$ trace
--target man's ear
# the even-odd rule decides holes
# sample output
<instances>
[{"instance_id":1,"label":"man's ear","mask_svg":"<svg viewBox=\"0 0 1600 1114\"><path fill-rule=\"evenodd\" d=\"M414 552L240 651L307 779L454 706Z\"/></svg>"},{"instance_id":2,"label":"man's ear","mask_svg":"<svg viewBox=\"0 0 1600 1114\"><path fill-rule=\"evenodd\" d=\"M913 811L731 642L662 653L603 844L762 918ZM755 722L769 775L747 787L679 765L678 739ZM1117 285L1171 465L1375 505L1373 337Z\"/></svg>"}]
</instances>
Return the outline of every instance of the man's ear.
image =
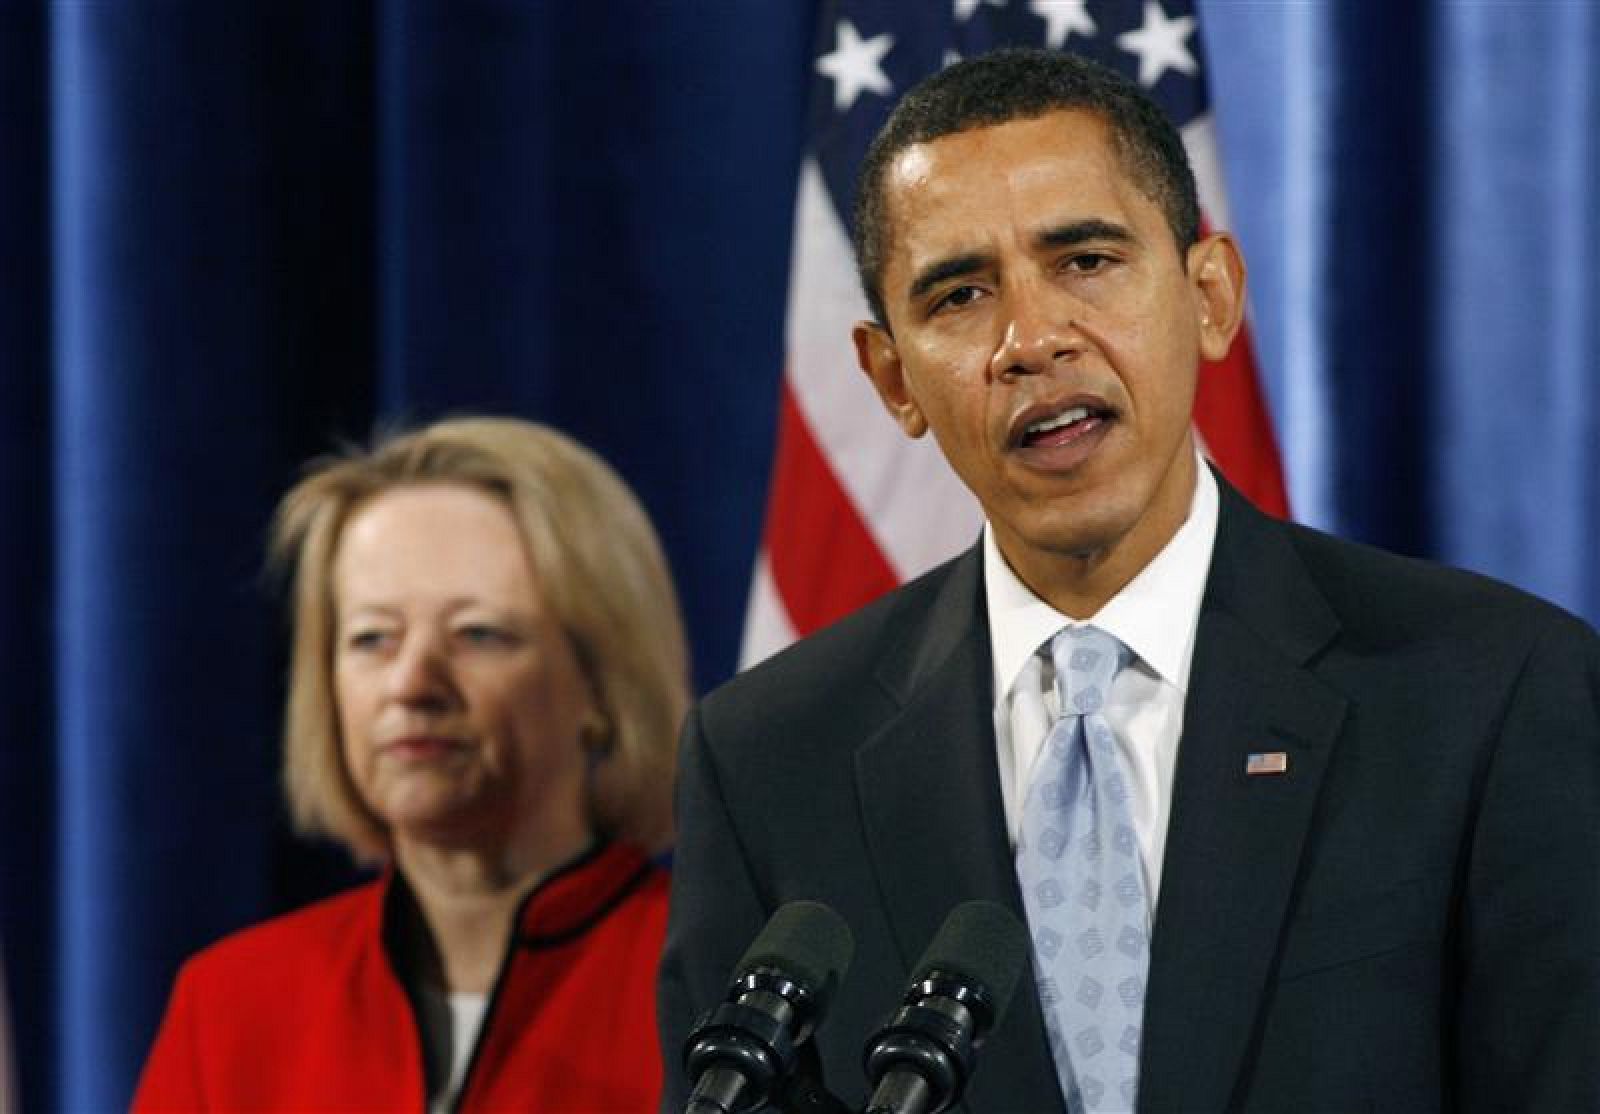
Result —
<instances>
[{"instance_id":1,"label":"man's ear","mask_svg":"<svg viewBox=\"0 0 1600 1114\"><path fill-rule=\"evenodd\" d=\"M909 438L919 438L927 432L927 422L911 393L906 382L896 343L886 328L872 321L860 321L853 328L852 335L859 365L871 381L885 407Z\"/></svg>"},{"instance_id":2,"label":"man's ear","mask_svg":"<svg viewBox=\"0 0 1600 1114\"><path fill-rule=\"evenodd\" d=\"M1202 357L1209 362L1224 359L1242 323L1245 303L1245 263L1234 239L1228 233L1216 233L1190 246L1186 260L1190 284L1194 292Z\"/></svg>"}]
</instances>

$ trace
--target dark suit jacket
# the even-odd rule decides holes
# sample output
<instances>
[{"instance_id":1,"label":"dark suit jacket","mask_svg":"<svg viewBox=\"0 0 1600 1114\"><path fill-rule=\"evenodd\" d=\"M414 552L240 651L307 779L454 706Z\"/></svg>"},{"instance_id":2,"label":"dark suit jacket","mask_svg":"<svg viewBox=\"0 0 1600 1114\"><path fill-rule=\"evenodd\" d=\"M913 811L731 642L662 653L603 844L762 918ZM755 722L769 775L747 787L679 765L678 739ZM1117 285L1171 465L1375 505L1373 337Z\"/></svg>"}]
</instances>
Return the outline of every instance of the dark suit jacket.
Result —
<instances>
[{"instance_id":1,"label":"dark suit jacket","mask_svg":"<svg viewBox=\"0 0 1600 1114\"><path fill-rule=\"evenodd\" d=\"M1600 642L1590 628L1555 608L1485 579L1381 553L1263 517L1223 483L1217 542L1199 623L1152 947L1139 1094L1140 1111L1600 1111ZM697 1013L723 996L732 967L777 904L804 896L831 904L854 929L857 955L816 1042L829 1087L851 1102L862 1095L861 1043L897 1002L911 968L952 906L971 897L998 900L1023 917L999 795L992 722L993 697L979 547L713 692L691 715L684 734L671 916L659 998L669 1085L664 1109L682 1109L681 1045ZM1062 1109L1030 972L979 1059L965 1105L977 1113ZM1245 776L1247 753L1286 751L1286 775Z\"/></svg>"}]
</instances>

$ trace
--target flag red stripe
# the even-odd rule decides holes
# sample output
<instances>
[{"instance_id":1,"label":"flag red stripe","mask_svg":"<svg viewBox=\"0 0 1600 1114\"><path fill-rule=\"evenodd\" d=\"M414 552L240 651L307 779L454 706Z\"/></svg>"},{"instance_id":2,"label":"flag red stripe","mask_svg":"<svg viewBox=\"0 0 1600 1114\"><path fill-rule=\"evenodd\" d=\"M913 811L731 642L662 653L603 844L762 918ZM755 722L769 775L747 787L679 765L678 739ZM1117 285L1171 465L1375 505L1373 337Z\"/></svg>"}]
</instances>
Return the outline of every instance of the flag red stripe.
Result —
<instances>
[{"instance_id":1,"label":"flag red stripe","mask_svg":"<svg viewBox=\"0 0 1600 1114\"><path fill-rule=\"evenodd\" d=\"M1210 455L1226 477L1259 508L1278 517L1288 517L1288 499L1269 413L1260 387L1248 331L1243 329L1222 361L1202 365L1193 416Z\"/></svg>"},{"instance_id":2,"label":"flag red stripe","mask_svg":"<svg viewBox=\"0 0 1600 1114\"><path fill-rule=\"evenodd\" d=\"M1224 360L1202 364L1192 416L1210 457L1227 479L1259 509L1281 518L1289 517L1289 503L1271 418L1262 389L1248 322L1236 336ZM1202 214L1201 236L1214 232L1209 217Z\"/></svg>"},{"instance_id":3,"label":"flag red stripe","mask_svg":"<svg viewBox=\"0 0 1600 1114\"><path fill-rule=\"evenodd\" d=\"M782 382L776 455L764 539L773 580L798 635L804 637L897 586L899 582L820 448L794 398L787 375Z\"/></svg>"}]
</instances>

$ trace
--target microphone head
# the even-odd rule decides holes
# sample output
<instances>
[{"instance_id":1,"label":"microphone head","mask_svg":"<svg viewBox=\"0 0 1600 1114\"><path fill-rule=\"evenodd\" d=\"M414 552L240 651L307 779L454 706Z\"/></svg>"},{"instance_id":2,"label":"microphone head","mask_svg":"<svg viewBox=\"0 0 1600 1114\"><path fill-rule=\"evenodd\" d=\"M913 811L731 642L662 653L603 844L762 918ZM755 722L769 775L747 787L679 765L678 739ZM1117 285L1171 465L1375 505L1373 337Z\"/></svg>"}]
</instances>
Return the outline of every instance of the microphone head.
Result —
<instances>
[{"instance_id":1,"label":"microphone head","mask_svg":"<svg viewBox=\"0 0 1600 1114\"><path fill-rule=\"evenodd\" d=\"M990 1014L985 1029L1005 1015L1025 963L1029 944L1026 929L1010 910L992 901L974 900L962 904L953 909L924 953L911 980L914 987L931 977L952 977L980 988Z\"/></svg>"},{"instance_id":2,"label":"microphone head","mask_svg":"<svg viewBox=\"0 0 1600 1114\"><path fill-rule=\"evenodd\" d=\"M848 969L853 957L854 945L853 936L843 919L830 907L815 901L800 900L787 903L777 909L735 968L735 983L760 968L778 970L805 990L811 1001L810 1010L813 1017L819 1018L825 1013L834 991Z\"/></svg>"}]
</instances>

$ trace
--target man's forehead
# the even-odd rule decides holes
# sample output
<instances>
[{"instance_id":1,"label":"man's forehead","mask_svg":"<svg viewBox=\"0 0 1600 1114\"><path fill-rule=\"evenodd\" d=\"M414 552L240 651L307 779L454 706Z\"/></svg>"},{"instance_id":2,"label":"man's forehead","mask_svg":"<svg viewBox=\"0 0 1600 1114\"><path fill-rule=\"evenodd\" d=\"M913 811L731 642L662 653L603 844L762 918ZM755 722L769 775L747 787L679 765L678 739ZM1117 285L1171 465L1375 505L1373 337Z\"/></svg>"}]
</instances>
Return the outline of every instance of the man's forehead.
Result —
<instances>
[{"instance_id":1,"label":"man's forehead","mask_svg":"<svg viewBox=\"0 0 1600 1114\"><path fill-rule=\"evenodd\" d=\"M1109 129L1097 114L1076 110L1058 110L1041 116L1022 118L966 130L909 146L897 155L885 179L884 196L891 252L914 239L920 248L929 248L928 238L961 240L978 230L951 216L979 216L985 205L1022 203L1034 232L1042 234L1055 225L1076 220L1095 219L1127 222L1126 208L1140 192L1111 144Z\"/></svg>"},{"instance_id":2,"label":"man's forehead","mask_svg":"<svg viewBox=\"0 0 1600 1114\"><path fill-rule=\"evenodd\" d=\"M1009 138L1027 136L1029 147L1047 146L1063 153L1114 154L1112 130L1101 113L1087 109L1065 108L1050 110L1034 116L1020 116L990 123L983 123L907 145L893 157L887 177L891 184L910 184L940 170L967 164L974 152L998 156Z\"/></svg>"},{"instance_id":3,"label":"man's forehead","mask_svg":"<svg viewBox=\"0 0 1600 1114\"><path fill-rule=\"evenodd\" d=\"M886 181L891 189L907 187L925 181L935 173L939 161L930 143L924 142L906 147L892 162Z\"/></svg>"}]
</instances>

